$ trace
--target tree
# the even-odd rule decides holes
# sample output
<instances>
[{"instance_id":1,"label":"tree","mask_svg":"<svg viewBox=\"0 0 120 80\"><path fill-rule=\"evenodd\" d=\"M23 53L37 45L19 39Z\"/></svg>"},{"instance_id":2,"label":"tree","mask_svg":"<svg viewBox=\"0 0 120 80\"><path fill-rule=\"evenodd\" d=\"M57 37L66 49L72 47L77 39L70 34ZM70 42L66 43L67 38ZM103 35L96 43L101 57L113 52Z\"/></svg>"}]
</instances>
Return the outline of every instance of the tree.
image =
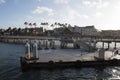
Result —
<instances>
[{"instance_id":1,"label":"tree","mask_svg":"<svg viewBox=\"0 0 120 80\"><path fill-rule=\"evenodd\" d=\"M6 32L10 32L11 31L11 27L9 27L6 31Z\"/></svg>"},{"instance_id":2,"label":"tree","mask_svg":"<svg viewBox=\"0 0 120 80\"><path fill-rule=\"evenodd\" d=\"M67 25L69 24L65 23L65 27L69 26Z\"/></svg>"},{"instance_id":3,"label":"tree","mask_svg":"<svg viewBox=\"0 0 120 80\"><path fill-rule=\"evenodd\" d=\"M25 27L27 28L28 22L24 22Z\"/></svg>"},{"instance_id":4,"label":"tree","mask_svg":"<svg viewBox=\"0 0 120 80\"><path fill-rule=\"evenodd\" d=\"M48 29L49 29L48 26L49 25L47 21L45 24L47 28Z\"/></svg>"},{"instance_id":5,"label":"tree","mask_svg":"<svg viewBox=\"0 0 120 80\"><path fill-rule=\"evenodd\" d=\"M37 32L36 28L37 24L35 23L32 24L35 26L35 36L37 33L36 30Z\"/></svg>"},{"instance_id":6,"label":"tree","mask_svg":"<svg viewBox=\"0 0 120 80\"><path fill-rule=\"evenodd\" d=\"M45 26L48 26L49 25L48 22L45 22L40 24L44 26L43 30L45 31Z\"/></svg>"},{"instance_id":7,"label":"tree","mask_svg":"<svg viewBox=\"0 0 120 80\"><path fill-rule=\"evenodd\" d=\"M30 24L28 25L32 27L32 23L28 23Z\"/></svg>"},{"instance_id":8,"label":"tree","mask_svg":"<svg viewBox=\"0 0 120 80\"><path fill-rule=\"evenodd\" d=\"M32 24L36 27L38 25L35 23Z\"/></svg>"},{"instance_id":9,"label":"tree","mask_svg":"<svg viewBox=\"0 0 120 80\"><path fill-rule=\"evenodd\" d=\"M18 33L17 28L14 28L12 29L13 35L17 35Z\"/></svg>"},{"instance_id":10,"label":"tree","mask_svg":"<svg viewBox=\"0 0 120 80\"><path fill-rule=\"evenodd\" d=\"M44 26L46 24L41 22L41 25ZM44 31L44 27L43 28L43 33Z\"/></svg>"},{"instance_id":11,"label":"tree","mask_svg":"<svg viewBox=\"0 0 120 80\"><path fill-rule=\"evenodd\" d=\"M56 22L55 21L54 26L56 26L56 29L58 24L57 22Z\"/></svg>"},{"instance_id":12,"label":"tree","mask_svg":"<svg viewBox=\"0 0 120 80\"><path fill-rule=\"evenodd\" d=\"M21 34L21 30L23 29L19 28L18 29L17 31L20 36Z\"/></svg>"},{"instance_id":13,"label":"tree","mask_svg":"<svg viewBox=\"0 0 120 80\"><path fill-rule=\"evenodd\" d=\"M25 27L26 27L25 31L27 34L28 29L27 28L28 22L24 22Z\"/></svg>"},{"instance_id":14,"label":"tree","mask_svg":"<svg viewBox=\"0 0 120 80\"><path fill-rule=\"evenodd\" d=\"M57 24L60 28L61 24L60 23Z\"/></svg>"},{"instance_id":15,"label":"tree","mask_svg":"<svg viewBox=\"0 0 120 80\"><path fill-rule=\"evenodd\" d=\"M54 30L54 26L52 23L50 26L53 27Z\"/></svg>"}]
</instances>

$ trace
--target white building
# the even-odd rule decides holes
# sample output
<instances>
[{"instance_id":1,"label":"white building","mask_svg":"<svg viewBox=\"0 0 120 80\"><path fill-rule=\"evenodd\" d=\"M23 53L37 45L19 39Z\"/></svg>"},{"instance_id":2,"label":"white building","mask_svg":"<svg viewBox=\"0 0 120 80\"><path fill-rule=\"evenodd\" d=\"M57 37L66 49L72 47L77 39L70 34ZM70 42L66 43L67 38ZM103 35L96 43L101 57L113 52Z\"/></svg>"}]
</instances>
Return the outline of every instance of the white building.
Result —
<instances>
[{"instance_id":1,"label":"white building","mask_svg":"<svg viewBox=\"0 0 120 80\"><path fill-rule=\"evenodd\" d=\"M78 33L82 35L83 36L97 36L98 34L98 30L94 28L96 27L92 26L87 26L83 27L75 26L73 27L68 27L70 31L74 33Z\"/></svg>"}]
</instances>

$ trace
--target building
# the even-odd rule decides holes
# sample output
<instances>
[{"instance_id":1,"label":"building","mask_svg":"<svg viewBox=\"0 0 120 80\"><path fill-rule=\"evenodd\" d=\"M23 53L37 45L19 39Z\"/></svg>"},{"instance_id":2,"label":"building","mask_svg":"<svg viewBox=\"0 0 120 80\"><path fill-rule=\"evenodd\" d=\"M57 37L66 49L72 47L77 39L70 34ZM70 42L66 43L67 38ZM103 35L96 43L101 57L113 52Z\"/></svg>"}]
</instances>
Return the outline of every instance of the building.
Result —
<instances>
[{"instance_id":1,"label":"building","mask_svg":"<svg viewBox=\"0 0 120 80\"><path fill-rule=\"evenodd\" d=\"M70 31L76 34L77 33L81 35L82 36L97 36L98 34L98 30L93 26L87 26L83 27L75 26L73 27L68 27Z\"/></svg>"},{"instance_id":2,"label":"building","mask_svg":"<svg viewBox=\"0 0 120 80\"><path fill-rule=\"evenodd\" d=\"M101 32L101 36L106 37L120 37L120 30L102 30Z\"/></svg>"},{"instance_id":3,"label":"building","mask_svg":"<svg viewBox=\"0 0 120 80\"><path fill-rule=\"evenodd\" d=\"M28 34L26 35L43 35L43 27L37 27L35 28L28 28L24 31L28 30L27 31Z\"/></svg>"}]
</instances>

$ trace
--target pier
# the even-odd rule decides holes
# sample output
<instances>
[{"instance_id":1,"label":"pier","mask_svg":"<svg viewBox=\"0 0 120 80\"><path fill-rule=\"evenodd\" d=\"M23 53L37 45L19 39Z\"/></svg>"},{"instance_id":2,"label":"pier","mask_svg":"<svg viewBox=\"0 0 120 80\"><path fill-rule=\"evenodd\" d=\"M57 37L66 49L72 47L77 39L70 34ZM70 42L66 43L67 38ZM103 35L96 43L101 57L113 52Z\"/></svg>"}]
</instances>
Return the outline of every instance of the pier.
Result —
<instances>
[{"instance_id":1,"label":"pier","mask_svg":"<svg viewBox=\"0 0 120 80\"><path fill-rule=\"evenodd\" d=\"M31 42L34 42L32 41L36 40L42 45L38 47L41 49L50 49L48 48L52 49L59 48L57 47L64 49L72 49L70 48L75 49L87 49L87 51L93 51L95 49L96 51L96 44L99 42L103 43L102 44L102 48L105 48L105 44L107 43L107 48L108 50L111 46L110 45L113 41L114 43L114 48L116 48L118 42L119 43L120 43L120 39L119 37L117 38L97 37L47 37L31 36L0 36L0 42L12 43L19 44L25 44L27 39L28 40ZM67 45L69 44L73 45L70 47ZM55 43L57 42L55 41L59 42L59 45Z\"/></svg>"},{"instance_id":2,"label":"pier","mask_svg":"<svg viewBox=\"0 0 120 80\"><path fill-rule=\"evenodd\" d=\"M80 54L80 52L77 52L79 51L81 50L77 49L74 51L70 49L71 50L63 50L63 53L62 50L53 50L50 52L44 53L48 50L43 50L43 51L41 50L36 53L32 53L35 54L39 55L38 56L37 58L32 56L32 55L31 53L31 58L25 57L20 57L21 68L23 72L28 70L31 69L57 69L72 68L77 68L92 67L96 68L97 67L115 66L120 66L120 60L118 59L111 59L112 56L114 56L113 52L115 51L107 51L103 49L100 50L95 52L90 52L92 53L87 52L84 54ZM26 51L27 55L29 51L29 48L27 53ZM79 50L77 51L76 53L76 50ZM28 48L30 47L26 47Z\"/></svg>"}]
</instances>

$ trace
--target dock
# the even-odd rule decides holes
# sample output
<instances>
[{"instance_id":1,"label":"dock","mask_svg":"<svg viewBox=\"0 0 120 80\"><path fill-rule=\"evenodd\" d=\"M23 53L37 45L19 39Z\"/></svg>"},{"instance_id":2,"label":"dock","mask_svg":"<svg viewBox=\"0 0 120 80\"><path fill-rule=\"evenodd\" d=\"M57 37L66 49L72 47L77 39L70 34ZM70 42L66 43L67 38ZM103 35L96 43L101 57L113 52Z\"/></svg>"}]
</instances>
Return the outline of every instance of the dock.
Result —
<instances>
[{"instance_id":1,"label":"dock","mask_svg":"<svg viewBox=\"0 0 120 80\"><path fill-rule=\"evenodd\" d=\"M57 69L72 68L76 68L91 67L95 67L93 68L97 67L95 68L99 67L114 66L120 66L120 60L105 60L91 61L78 61L80 60L75 61L71 61L61 62L63 61L55 62L51 61L47 62L39 62L32 60L34 61L30 60L29 61L28 63L27 59L26 61L24 57L21 57L20 59L21 63L21 67L22 71L26 71L30 69Z\"/></svg>"},{"instance_id":2,"label":"dock","mask_svg":"<svg viewBox=\"0 0 120 80\"><path fill-rule=\"evenodd\" d=\"M28 70L31 69L57 69L72 68L77 68L92 67L99 67L114 66L120 66L120 60L116 60L116 59L111 60L109 59L112 55L113 54L109 51L108 50L105 54L105 59L103 60L99 60L95 58L95 57L97 53L98 52L84 54L82 55L78 53L73 55L74 54L67 54L72 51L69 51L68 53L64 51L66 53L64 54L63 55L62 50L61 52L57 50L53 51L49 51L52 52L54 52L49 54L49 52L47 53L42 53L42 50L40 55L39 53L39 59L35 59L33 58L32 60L32 58L28 60L26 59L24 58L26 57L20 57L21 68L23 72ZM56 54L55 54L56 52L60 52Z\"/></svg>"}]
</instances>

